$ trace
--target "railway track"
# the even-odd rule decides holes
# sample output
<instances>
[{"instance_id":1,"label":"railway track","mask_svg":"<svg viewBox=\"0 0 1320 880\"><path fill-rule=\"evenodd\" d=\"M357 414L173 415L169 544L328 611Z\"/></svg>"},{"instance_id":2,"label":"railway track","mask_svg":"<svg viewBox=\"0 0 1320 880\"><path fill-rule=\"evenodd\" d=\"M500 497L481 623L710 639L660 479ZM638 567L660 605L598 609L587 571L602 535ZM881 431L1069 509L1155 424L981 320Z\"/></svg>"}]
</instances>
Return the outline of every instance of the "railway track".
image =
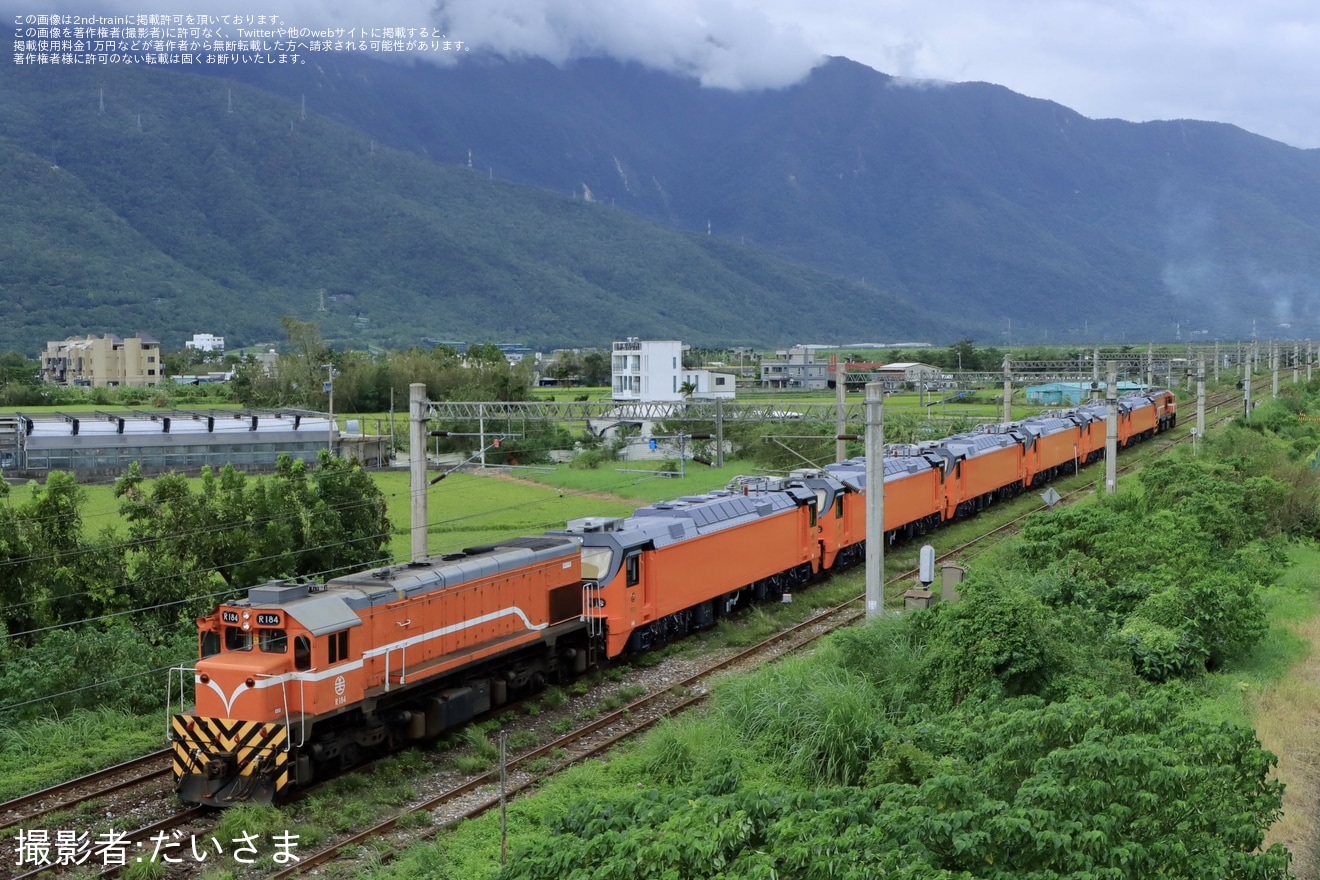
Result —
<instances>
[{"instance_id":1,"label":"railway track","mask_svg":"<svg viewBox=\"0 0 1320 880\"><path fill-rule=\"evenodd\" d=\"M128 790L150 781L168 776L171 770L170 750L163 749L0 804L0 831L41 818L53 813L74 809L86 802Z\"/></svg>"},{"instance_id":2,"label":"railway track","mask_svg":"<svg viewBox=\"0 0 1320 880\"><path fill-rule=\"evenodd\" d=\"M84 864L98 864L92 859L100 854L103 869L98 876L105 878L117 877L128 865L153 860L153 841L157 836L205 818L215 811L204 807L192 807L148 823L128 832L116 832L112 840L106 841L106 849L120 853L118 857L99 850L100 843L89 839L82 844L74 857ZM10 880L25 880L59 871L76 863L62 864L57 862L37 866L25 872L4 875Z\"/></svg>"},{"instance_id":3,"label":"railway track","mask_svg":"<svg viewBox=\"0 0 1320 880\"><path fill-rule=\"evenodd\" d=\"M859 595L747 649L708 666L661 691L646 696L508 761L504 767L510 781L503 794L510 797L535 786L567 767L607 751L616 744L654 725L659 719L681 713L703 702L708 694L707 679L738 666L756 666L802 648L835 629L862 619ZM399 826L408 815L425 812L441 815L442 828L480 815L500 803L498 769L477 776L410 807L383 822L345 838L317 852L300 856L298 862L272 876L288 877L330 862L351 847L393 833L401 843L435 831L431 824L422 832L403 832ZM0 830L148 783L170 773L167 749L0 805ZM202 820L212 811L191 807L127 833L124 839L138 848L154 835ZM940 560L964 557L987 543L1015 534L1037 507L939 554ZM1175 444L1190 440L1186 416L1180 427L1137 448L1118 472L1130 472ZM1065 501L1095 491L1092 480L1061 493ZM1242 399L1230 393L1207 400L1207 411ZM917 571L907 570L886 580L890 589L911 581ZM1219 424L1238 414L1235 409L1219 413L1210 424ZM25 878L51 871L48 866L11 877ZM101 876L115 877L121 868L111 865Z\"/></svg>"}]
</instances>

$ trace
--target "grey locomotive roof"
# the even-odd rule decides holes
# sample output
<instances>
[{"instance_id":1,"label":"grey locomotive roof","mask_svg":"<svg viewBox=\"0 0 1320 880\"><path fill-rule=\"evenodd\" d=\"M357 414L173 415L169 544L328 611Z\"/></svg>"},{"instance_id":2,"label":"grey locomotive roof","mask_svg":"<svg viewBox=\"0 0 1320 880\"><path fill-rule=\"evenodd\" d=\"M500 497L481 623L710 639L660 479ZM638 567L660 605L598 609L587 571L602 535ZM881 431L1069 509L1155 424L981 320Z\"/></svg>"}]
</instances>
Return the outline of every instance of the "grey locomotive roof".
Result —
<instances>
[{"instance_id":1,"label":"grey locomotive roof","mask_svg":"<svg viewBox=\"0 0 1320 880\"><path fill-rule=\"evenodd\" d=\"M422 565L403 564L344 576L330 580L327 584L329 590L342 593L351 608L356 610L436 590L454 587L535 563L565 558L576 554L579 542L569 537L527 537L512 539L495 544L471 548L461 553L432 558Z\"/></svg>"},{"instance_id":2,"label":"grey locomotive roof","mask_svg":"<svg viewBox=\"0 0 1320 880\"><path fill-rule=\"evenodd\" d=\"M339 593L324 592L310 593L310 584L291 584L281 581L276 581L250 588L247 599L229 603L238 606L249 606L255 608L279 608L316 636L360 625L362 620Z\"/></svg>"},{"instance_id":3,"label":"grey locomotive roof","mask_svg":"<svg viewBox=\"0 0 1320 880\"><path fill-rule=\"evenodd\" d=\"M297 600L284 606L285 611L300 624L308 629L314 637L360 625L361 619L350 606L343 596L333 593L319 593L303 599Z\"/></svg>"},{"instance_id":4,"label":"grey locomotive roof","mask_svg":"<svg viewBox=\"0 0 1320 880\"><path fill-rule=\"evenodd\" d=\"M608 528L597 530L594 525L605 520L595 518L570 522L567 529L570 533L582 535L583 543L590 546L612 546L627 548L650 544L659 548L746 523L790 509L815 498L814 493L804 488L790 488L780 492L735 495L723 490L640 508L627 518L608 521Z\"/></svg>"},{"instance_id":5,"label":"grey locomotive roof","mask_svg":"<svg viewBox=\"0 0 1320 880\"><path fill-rule=\"evenodd\" d=\"M251 588L248 598L230 604L281 608L317 635L361 623L356 611L436 590L454 587L533 563L564 559L577 553L579 542L576 538L563 536L541 536L511 539L497 544L470 548L461 553L432 558L422 565L405 564L350 574L328 581L322 591L310 593L307 585L285 585L278 582Z\"/></svg>"},{"instance_id":6,"label":"grey locomotive roof","mask_svg":"<svg viewBox=\"0 0 1320 880\"><path fill-rule=\"evenodd\" d=\"M885 481L897 480L907 476L930 470L935 467L930 460L922 455L902 455L900 456L887 456L883 459L884 477ZM859 492L866 492L866 457L859 457L839 463L826 466L826 470L835 478Z\"/></svg>"},{"instance_id":7,"label":"grey locomotive roof","mask_svg":"<svg viewBox=\"0 0 1320 880\"><path fill-rule=\"evenodd\" d=\"M814 494L803 490L788 489L783 492L752 495L732 495L724 491L698 496L688 496L673 502L663 502L636 510L624 525L625 529L630 520L639 522L640 527L646 528L651 524L644 521L671 521L664 526L665 535L656 534L657 546L736 526L796 506L797 500L806 497L814 498Z\"/></svg>"},{"instance_id":8,"label":"grey locomotive roof","mask_svg":"<svg viewBox=\"0 0 1320 880\"><path fill-rule=\"evenodd\" d=\"M1019 441L1010 435L981 433L956 435L934 443L937 446L941 445L957 454L970 458L991 453L1017 445Z\"/></svg>"},{"instance_id":9,"label":"grey locomotive roof","mask_svg":"<svg viewBox=\"0 0 1320 880\"><path fill-rule=\"evenodd\" d=\"M1102 420L1107 419L1107 405L1103 400L1080 408L1083 411L1092 415L1095 419ZM1131 407L1130 402L1126 399L1121 398L1117 400L1118 412L1123 415L1129 412Z\"/></svg>"},{"instance_id":10,"label":"grey locomotive roof","mask_svg":"<svg viewBox=\"0 0 1320 880\"><path fill-rule=\"evenodd\" d=\"M1077 423L1071 419L1059 417L1052 417L1044 418L1036 417L1026 419L1017 425L1018 429L1038 437L1045 436L1076 429Z\"/></svg>"}]
</instances>

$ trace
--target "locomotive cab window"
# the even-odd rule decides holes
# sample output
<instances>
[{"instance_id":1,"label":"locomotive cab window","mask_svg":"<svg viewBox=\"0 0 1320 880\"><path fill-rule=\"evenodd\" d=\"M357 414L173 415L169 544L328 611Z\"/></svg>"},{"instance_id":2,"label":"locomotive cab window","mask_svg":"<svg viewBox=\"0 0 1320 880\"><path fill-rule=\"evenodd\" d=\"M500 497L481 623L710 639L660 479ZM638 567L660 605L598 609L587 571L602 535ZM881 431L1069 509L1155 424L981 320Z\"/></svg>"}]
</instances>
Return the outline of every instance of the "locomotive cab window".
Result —
<instances>
[{"instance_id":1,"label":"locomotive cab window","mask_svg":"<svg viewBox=\"0 0 1320 880\"><path fill-rule=\"evenodd\" d=\"M226 650L237 650L242 651L251 650L252 646L251 632L247 632L236 626L225 627L224 646Z\"/></svg>"},{"instance_id":2,"label":"locomotive cab window","mask_svg":"<svg viewBox=\"0 0 1320 880\"><path fill-rule=\"evenodd\" d=\"M632 586L637 585L640 581L640 554L634 554L627 556L625 561L626 577L626 586Z\"/></svg>"},{"instance_id":3,"label":"locomotive cab window","mask_svg":"<svg viewBox=\"0 0 1320 880\"><path fill-rule=\"evenodd\" d=\"M263 652L272 653L287 653L287 635L284 629L262 629L258 631L260 648Z\"/></svg>"},{"instance_id":4,"label":"locomotive cab window","mask_svg":"<svg viewBox=\"0 0 1320 880\"><path fill-rule=\"evenodd\" d=\"M294 647L295 668L300 671L304 671L311 668L311 644L310 639L306 636L299 635L295 638Z\"/></svg>"},{"instance_id":5,"label":"locomotive cab window","mask_svg":"<svg viewBox=\"0 0 1320 880\"><path fill-rule=\"evenodd\" d=\"M328 662L332 664L344 660L348 659L348 630L327 635L328 653Z\"/></svg>"},{"instance_id":6,"label":"locomotive cab window","mask_svg":"<svg viewBox=\"0 0 1320 880\"><path fill-rule=\"evenodd\" d=\"M835 519L842 519L844 516L844 496L840 493L836 498L834 505L835 515Z\"/></svg>"},{"instance_id":7,"label":"locomotive cab window","mask_svg":"<svg viewBox=\"0 0 1320 880\"><path fill-rule=\"evenodd\" d=\"M200 658L205 658L220 653L221 648L220 635L211 629L201 634L199 653Z\"/></svg>"},{"instance_id":8,"label":"locomotive cab window","mask_svg":"<svg viewBox=\"0 0 1320 880\"><path fill-rule=\"evenodd\" d=\"M601 580L607 577L612 565L613 551L610 547L594 547L582 546L581 551L581 563L582 577L587 580Z\"/></svg>"},{"instance_id":9,"label":"locomotive cab window","mask_svg":"<svg viewBox=\"0 0 1320 880\"><path fill-rule=\"evenodd\" d=\"M809 525L813 527L817 525L817 505L815 500L813 500L808 503L809 513Z\"/></svg>"}]
</instances>

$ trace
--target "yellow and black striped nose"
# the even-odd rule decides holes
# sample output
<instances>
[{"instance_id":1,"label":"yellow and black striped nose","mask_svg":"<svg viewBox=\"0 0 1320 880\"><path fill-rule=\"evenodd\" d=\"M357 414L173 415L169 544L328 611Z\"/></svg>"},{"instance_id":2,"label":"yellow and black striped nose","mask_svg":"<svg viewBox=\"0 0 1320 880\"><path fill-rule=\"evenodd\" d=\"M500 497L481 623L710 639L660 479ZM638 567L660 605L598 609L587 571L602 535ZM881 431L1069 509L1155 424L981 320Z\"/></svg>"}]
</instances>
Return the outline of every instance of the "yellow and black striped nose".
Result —
<instances>
[{"instance_id":1,"label":"yellow and black striped nose","mask_svg":"<svg viewBox=\"0 0 1320 880\"><path fill-rule=\"evenodd\" d=\"M174 715L171 724L175 788L182 800L189 803L223 806L242 801L270 804L289 788L291 766L287 726L273 723L182 715Z\"/></svg>"}]
</instances>

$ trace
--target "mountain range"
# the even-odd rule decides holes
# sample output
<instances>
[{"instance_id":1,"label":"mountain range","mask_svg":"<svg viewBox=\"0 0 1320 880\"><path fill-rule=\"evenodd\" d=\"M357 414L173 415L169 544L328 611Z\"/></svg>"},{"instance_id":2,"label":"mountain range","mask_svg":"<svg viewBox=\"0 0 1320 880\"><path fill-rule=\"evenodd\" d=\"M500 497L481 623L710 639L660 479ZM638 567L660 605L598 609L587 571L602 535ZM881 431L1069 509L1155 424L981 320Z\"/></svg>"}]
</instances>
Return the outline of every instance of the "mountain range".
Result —
<instances>
[{"instance_id":1,"label":"mountain range","mask_svg":"<svg viewBox=\"0 0 1320 880\"><path fill-rule=\"evenodd\" d=\"M1062 106L991 85L906 82L836 57L788 89L742 92L702 88L691 80L601 58L567 64L475 58L450 66L328 55L302 66L201 66L204 75L175 69L8 69L0 73L0 141L7 192L0 194L0 301L7 310L0 346L31 348L68 333L145 330L172 342L204 329L252 342L275 337L282 313L316 321L340 344L406 345L425 337L591 346L634 335L718 345L975 337L988 344L1218 337L1313 336L1320 272L1320 150L1299 150L1221 123L1090 120Z\"/></svg>"}]
</instances>

